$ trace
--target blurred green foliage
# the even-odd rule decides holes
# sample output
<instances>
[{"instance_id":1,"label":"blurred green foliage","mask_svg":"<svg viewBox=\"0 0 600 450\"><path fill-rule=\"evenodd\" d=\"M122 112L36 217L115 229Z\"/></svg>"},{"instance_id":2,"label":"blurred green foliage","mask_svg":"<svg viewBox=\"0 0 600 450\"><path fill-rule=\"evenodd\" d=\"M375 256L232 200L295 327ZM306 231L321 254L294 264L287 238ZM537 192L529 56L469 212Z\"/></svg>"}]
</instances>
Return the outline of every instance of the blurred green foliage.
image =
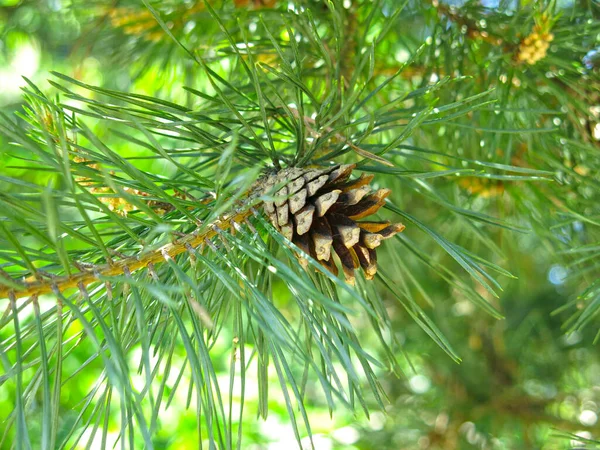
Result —
<instances>
[{"instance_id":1,"label":"blurred green foliage","mask_svg":"<svg viewBox=\"0 0 600 450\"><path fill-rule=\"evenodd\" d=\"M317 380L307 379L305 401L316 449L540 449L595 448L593 439L600 437L600 356L595 343L600 296L598 251L600 216L598 188L600 102L598 68L585 69L581 58L600 43L598 2L430 2L409 2L398 16L390 16L397 6L396 1L292 2L258 1L213 2L220 24L201 1L151 3L175 37L222 77L252 97L247 73L239 67L251 57L260 77L284 64L272 42L290 43L290 24L307 8L315 16L316 30L331 53L339 45L334 71L347 84L341 88L325 76L327 62L318 57L319 44L298 39L296 69L314 91L349 91L363 82L376 107L356 128L363 149L394 161L393 169L364 160L396 194L394 203L453 243L501 280L485 279L486 289L463 274L461 264L439 246L419 247L433 235L414 224L381 254L380 265L400 292L425 311L453 348L446 352L413 319L391 291L378 290L390 323L400 374L385 366L374 369L388 397L384 411L378 412L376 398L367 398L372 415L349 411L340 406L332 417ZM24 75L51 97L80 108L75 95L87 96L93 102L128 104L70 84L71 96L47 82L54 70L89 85L158 98L195 110L199 98L185 86L217 98L212 79L171 39L149 9L137 2L0 1L0 105L5 113L23 112ZM120 409L112 408L102 424L93 421L96 410L119 392L99 389L107 376L103 362L87 342L82 324L73 318L64 326L63 372L69 375L60 391L57 445L68 435L73 448L118 448ZM268 419L260 419L258 355L253 357L245 374L243 449L281 449L298 445L274 365L268 367ZM191 385L185 346L166 335L163 343L171 349L169 380L157 375L169 407L159 416L160 428L152 439L156 449L198 449L197 411L189 407L193 389L170 389L174 385ZM113 150L141 170L171 178L179 176L176 166L122 135L143 140L143 132L106 124L109 114L98 105L99 117L85 117L91 130ZM59 187L62 174L46 170L32 170L25 154L17 153L6 135L0 138L0 175L41 186ZM548 56L532 66L515 63L515 52L544 9L556 19ZM232 359L240 358L235 325L227 322L209 351L220 385L229 386ZM8 426L18 395L15 386L0 372L0 437L8 430L1 448L20 448ZM383 361L387 358L366 314L350 317L363 348ZM292 320L297 313L293 296L281 279L270 288L278 311ZM178 162L192 166L204 154L191 142L177 141L165 131L159 141L187 153ZM42 440L41 393L36 393L28 420L30 437ZM409 124L425 104L428 108L412 134L394 148L386 147L399 133L395 123ZM323 162L348 152L336 143L318 148ZM20 342L36 359L43 357L34 342L40 337L32 332ZM2 359L7 357L14 327L1 328ZM231 405L235 436L241 398L222 393ZM127 356L132 368L139 366L143 351L137 342ZM143 390L143 374L134 370L129 376L134 387ZM22 187L0 180L2 193L19 193ZM43 312L57 302L51 297L39 299ZM197 166L197 173L211 177L214 166ZM335 41L337 27L344 30L347 42ZM376 46L373 41L386 26L390 30ZM452 104L474 97L472 109L463 102L454 110ZM83 400L93 404L78 420ZM255 352L258 344L246 341L245 352ZM377 89L394 75L391 90ZM306 22L292 23L300 35ZM249 56L236 53L246 47L253 48ZM23 320L34 320L31 305ZM39 441L31 441L31 448L42 448ZM288 100L293 97L288 90L280 92ZM213 445L204 433L204 447ZM145 447L136 435L136 448ZM217 119L221 110L208 111ZM311 445L304 431L303 445ZM68 251L82 250L73 244Z\"/></svg>"}]
</instances>

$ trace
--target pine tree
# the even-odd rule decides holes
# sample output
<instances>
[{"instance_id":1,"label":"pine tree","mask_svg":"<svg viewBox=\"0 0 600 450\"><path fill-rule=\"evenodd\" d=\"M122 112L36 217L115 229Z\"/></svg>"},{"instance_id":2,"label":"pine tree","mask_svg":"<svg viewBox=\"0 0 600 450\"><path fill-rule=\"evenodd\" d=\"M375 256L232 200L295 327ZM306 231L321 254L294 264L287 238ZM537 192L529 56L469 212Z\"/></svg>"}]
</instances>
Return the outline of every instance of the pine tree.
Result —
<instances>
[{"instance_id":1,"label":"pine tree","mask_svg":"<svg viewBox=\"0 0 600 450\"><path fill-rule=\"evenodd\" d=\"M0 389L2 448L247 448L257 425L279 411L289 422L298 446L317 446L315 408L337 417L350 414L400 417L402 426L390 421L375 430L361 422L357 448L539 448L549 440L568 449L571 438L593 449L598 423L573 411L592 411L600 396L590 387L598 383L597 316L600 306L600 202L597 173L600 167L600 23L598 2L467 2L368 0L218 0L73 3L68 9L39 14L36 32L48 52L56 51L48 27L76 22L83 32L71 45L70 61L48 81L26 79L22 104L2 114L0 125L3 159L0 186ZM28 4L7 8L5 36L24 26ZM565 389L576 376L577 394Z\"/></svg>"}]
</instances>

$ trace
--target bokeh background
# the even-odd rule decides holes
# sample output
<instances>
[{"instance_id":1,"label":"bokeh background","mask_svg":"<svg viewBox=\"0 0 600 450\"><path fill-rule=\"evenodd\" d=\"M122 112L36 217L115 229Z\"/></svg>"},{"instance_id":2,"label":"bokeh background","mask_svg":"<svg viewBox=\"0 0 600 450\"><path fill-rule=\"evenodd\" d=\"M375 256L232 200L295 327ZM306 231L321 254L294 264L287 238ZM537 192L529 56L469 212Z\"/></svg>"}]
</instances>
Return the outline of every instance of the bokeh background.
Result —
<instances>
[{"instance_id":1,"label":"bokeh background","mask_svg":"<svg viewBox=\"0 0 600 450\"><path fill-rule=\"evenodd\" d=\"M410 247L397 246L387 260L408 271L428 291L415 294L415 298L443 332L462 360L459 364L435 344L393 298L384 298L400 348L401 374L382 372L378 374L388 398L386 410L366 415L339 409L332 417L318 391L308 393L307 405L317 449L540 449L595 448L592 439L600 437L600 354L594 340L598 325L571 330L568 322L579 294L596 279L594 269L572 278L572 268L560 252L593 242L591 226L583 220L549 218L535 196L555 196L565 203L575 196L596 215L598 195L567 181L554 190L518 182L489 181L483 178L462 178L460 182L447 182L444 188L463 207L511 219L522 227L545 227L543 233L521 233L497 228L489 234L504 256L496 262L517 277L500 276L501 294L497 299L481 288L479 293L506 317L501 320L474 306L461 289L445 280L436 266L413 268ZM518 15L519 8L532 7L533 2L450 2L455 11L441 10L438 2L411 2L378 51L375 68L382 76L393 73L425 40L433 41L421 57L411 63L401 79L409 92L445 73L453 74L460 64L474 79L464 91L495 87L498 97L510 97L512 108L496 126L555 127L555 134L482 134L473 130L432 125L415 133L409 144L426 146L480 159L483 151L512 148L512 163L534 146L555 156L536 167L555 171L554 163L569 166L581 176L590 176L597 191L598 175L591 164L552 152L559 139L572 139L600 152L598 123L587 124L589 141L577 134L582 124L579 108L587 111L597 103L598 93L593 94L594 67L586 73L583 58L598 44L598 4L583 2L559 2L556 7L563 21L546 61L534 66L516 66L489 40L468 35L476 22L480 31L491 28L497 12L520 19L499 21L496 32L515 45L533 28L533 15ZM134 2L43 0L0 0L0 108L4 115L22 111L25 76L50 96L58 94L48 81L53 70L92 85L159 97L184 105L193 105L194 99L182 86L211 90L206 77L173 45L144 6ZM203 2L171 2L157 5L190 48L201 49L225 77L233 63L217 25L204 10ZM251 369L248 373L243 449L282 449L296 446L284 400L276 387L276 373L270 395L268 420L255 419L258 400ZM86 346L75 346L64 364L75 380L61 395L61 426L66 433L77 414L78 403L94 386L102 369L99 361L76 370L90 357ZM187 393L182 388L174 395L155 443L158 449L197 449L195 411L186 409ZM464 221L440 213L434 202L413 204L407 195L403 207L448 238L482 255L494 252L483 242L462 242ZM239 14L252 25L254 16L285 13L288 1L237 1L224 6L228 14ZM0 148L0 172L42 185L46 174L32 171ZM224 344L210 350L216 367L227 384L232 347ZM566 102L563 95L574 97L545 74L562 71L569 88L580 91L582 105ZM0 420L13 408L13 391L0 383ZM375 355L382 350L359 317L354 325L364 328L362 344ZM448 256L438 249L431 252L430 260L452 272L459 270ZM124 156L135 156L137 149L108 135L112 146ZM366 2L344 1L342 6L362 19ZM459 85L439 92L443 105L464 88ZM161 171L161 163L143 159L136 164L144 170ZM266 64L276 64L276 55L266 46L260 57ZM64 333L76 341L82 329L75 321ZM282 287L279 299L283 311L291 300ZM109 428L107 448L112 448L118 430ZM174 352L174 366L182 362L183 349ZM319 2L307 2L319 16ZM12 448L9 435L1 448ZM424 239L416 230L409 239ZM102 137L102 123L93 130ZM223 334L233 340L232 330Z\"/></svg>"}]
</instances>

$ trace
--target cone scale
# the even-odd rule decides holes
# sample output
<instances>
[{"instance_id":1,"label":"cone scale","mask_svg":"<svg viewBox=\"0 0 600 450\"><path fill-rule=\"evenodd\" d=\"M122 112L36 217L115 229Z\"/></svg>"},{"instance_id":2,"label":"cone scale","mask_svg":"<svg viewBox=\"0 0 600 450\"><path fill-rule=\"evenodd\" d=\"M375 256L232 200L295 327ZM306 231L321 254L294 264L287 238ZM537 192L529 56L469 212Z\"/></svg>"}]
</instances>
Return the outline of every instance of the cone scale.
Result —
<instances>
[{"instance_id":1,"label":"cone scale","mask_svg":"<svg viewBox=\"0 0 600 450\"><path fill-rule=\"evenodd\" d=\"M356 270L362 269L367 279L373 279L377 271L377 260L376 249L383 241L404 230L404 225L385 222L362 220L376 213L385 204L385 200L392 192L388 189L380 189L374 192L369 185L374 176L362 174L354 180L350 178L355 164L334 166L324 169L311 169L289 168L264 177L260 183L260 194L271 194L272 200L264 201L263 208L273 226L306 253L310 255L324 267L336 275L339 271L334 258L336 254L347 282L354 285ZM300 262L306 267L307 261L299 255ZM271 193L277 185L280 190Z\"/></svg>"}]
</instances>

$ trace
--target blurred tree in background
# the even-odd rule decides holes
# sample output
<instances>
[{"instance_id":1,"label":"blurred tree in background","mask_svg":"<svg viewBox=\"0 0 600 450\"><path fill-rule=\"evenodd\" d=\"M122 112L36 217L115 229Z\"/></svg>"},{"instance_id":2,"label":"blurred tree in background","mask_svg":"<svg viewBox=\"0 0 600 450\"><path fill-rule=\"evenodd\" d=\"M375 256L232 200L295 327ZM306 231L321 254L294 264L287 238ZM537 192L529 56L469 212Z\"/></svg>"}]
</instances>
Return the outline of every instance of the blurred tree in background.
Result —
<instances>
[{"instance_id":1,"label":"blurred tree in background","mask_svg":"<svg viewBox=\"0 0 600 450\"><path fill-rule=\"evenodd\" d=\"M600 338L600 4L595 0L526 1L298 0L122 1L0 0L0 449L94 448L217 449L539 449L600 448L600 357L596 343ZM272 189L246 198L263 174L290 167L326 167L356 163L356 173L374 174L372 186L392 190L378 216L407 227L378 248L378 272L372 282L358 271L355 287L324 269L313 259L298 261L295 247L262 215L262 201L281 200Z\"/></svg>"}]
</instances>

